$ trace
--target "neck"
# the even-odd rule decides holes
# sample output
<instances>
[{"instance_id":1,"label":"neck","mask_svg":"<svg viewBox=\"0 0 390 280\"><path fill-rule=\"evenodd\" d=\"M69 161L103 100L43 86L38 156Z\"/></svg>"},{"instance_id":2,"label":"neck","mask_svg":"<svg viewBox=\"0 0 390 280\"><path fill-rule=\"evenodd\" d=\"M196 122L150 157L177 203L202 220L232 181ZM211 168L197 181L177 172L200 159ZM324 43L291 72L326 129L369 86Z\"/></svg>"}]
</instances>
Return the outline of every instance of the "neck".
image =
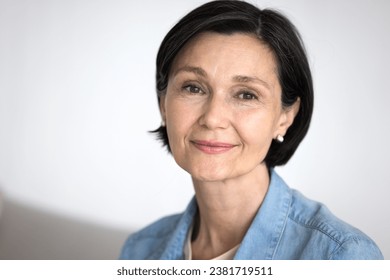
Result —
<instances>
[{"instance_id":1,"label":"neck","mask_svg":"<svg viewBox=\"0 0 390 280\"><path fill-rule=\"evenodd\" d=\"M268 189L270 178L265 164L261 164L248 173L242 176L217 182L206 182L193 179L199 210L198 218L194 228L192 247L193 255L194 259L210 259L219 255L227 251L240 243L258 210L263 200Z\"/></svg>"}]
</instances>

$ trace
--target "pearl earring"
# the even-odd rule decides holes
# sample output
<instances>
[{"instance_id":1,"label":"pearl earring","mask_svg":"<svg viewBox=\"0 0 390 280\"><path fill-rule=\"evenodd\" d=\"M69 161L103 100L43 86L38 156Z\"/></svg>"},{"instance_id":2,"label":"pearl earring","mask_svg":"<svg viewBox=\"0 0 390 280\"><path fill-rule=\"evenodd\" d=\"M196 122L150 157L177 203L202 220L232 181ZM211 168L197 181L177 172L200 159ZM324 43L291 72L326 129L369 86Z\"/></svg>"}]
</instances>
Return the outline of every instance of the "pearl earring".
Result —
<instances>
[{"instance_id":1,"label":"pearl earring","mask_svg":"<svg viewBox=\"0 0 390 280\"><path fill-rule=\"evenodd\" d=\"M281 135L277 135L276 140L280 143L282 143L284 141L284 137Z\"/></svg>"},{"instance_id":2,"label":"pearl earring","mask_svg":"<svg viewBox=\"0 0 390 280\"><path fill-rule=\"evenodd\" d=\"M164 127L166 126L166 124L164 120L161 121L161 126Z\"/></svg>"}]
</instances>

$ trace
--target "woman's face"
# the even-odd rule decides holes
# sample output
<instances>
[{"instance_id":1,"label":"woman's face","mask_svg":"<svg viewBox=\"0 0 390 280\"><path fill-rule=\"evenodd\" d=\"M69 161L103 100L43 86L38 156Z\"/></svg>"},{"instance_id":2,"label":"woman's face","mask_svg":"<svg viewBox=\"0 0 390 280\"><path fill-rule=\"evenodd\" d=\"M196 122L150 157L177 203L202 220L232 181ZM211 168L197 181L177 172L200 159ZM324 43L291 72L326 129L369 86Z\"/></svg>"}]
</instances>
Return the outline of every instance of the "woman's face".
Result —
<instances>
[{"instance_id":1,"label":"woman's face","mask_svg":"<svg viewBox=\"0 0 390 280\"><path fill-rule=\"evenodd\" d=\"M169 78L166 94L161 97L161 112L166 124L171 151L177 164L191 174L194 179L204 181L219 181L238 177L250 173L259 165L265 166L264 160L272 140L279 134L283 136L291 123L297 110L284 110L281 105L281 89L277 75L277 67L272 53L268 47L252 36L238 33L229 35L207 32L199 35L187 43L174 60Z\"/></svg>"}]
</instances>

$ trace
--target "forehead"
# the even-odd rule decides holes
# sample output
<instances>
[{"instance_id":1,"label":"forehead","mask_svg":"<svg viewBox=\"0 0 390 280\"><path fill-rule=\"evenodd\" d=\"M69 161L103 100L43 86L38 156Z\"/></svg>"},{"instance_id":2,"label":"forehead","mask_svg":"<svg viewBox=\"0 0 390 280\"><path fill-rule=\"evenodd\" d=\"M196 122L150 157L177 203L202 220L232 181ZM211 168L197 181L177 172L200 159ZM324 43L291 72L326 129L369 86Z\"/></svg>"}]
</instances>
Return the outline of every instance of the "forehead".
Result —
<instances>
[{"instance_id":1,"label":"forehead","mask_svg":"<svg viewBox=\"0 0 390 280\"><path fill-rule=\"evenodd\" d=\"M185 66L199 66L204 67L212 69L212 68L221 67L225 70L230 69L235 71L239 70L253 74L267 72L277 73L277 66L275 62L274 54L268 46L258 38L253 35L241 33L223 34L212 32L207 32L199 34L188 41L175 57L169 74L173 74L176 70Z\"/></svg>"}]
</instances>

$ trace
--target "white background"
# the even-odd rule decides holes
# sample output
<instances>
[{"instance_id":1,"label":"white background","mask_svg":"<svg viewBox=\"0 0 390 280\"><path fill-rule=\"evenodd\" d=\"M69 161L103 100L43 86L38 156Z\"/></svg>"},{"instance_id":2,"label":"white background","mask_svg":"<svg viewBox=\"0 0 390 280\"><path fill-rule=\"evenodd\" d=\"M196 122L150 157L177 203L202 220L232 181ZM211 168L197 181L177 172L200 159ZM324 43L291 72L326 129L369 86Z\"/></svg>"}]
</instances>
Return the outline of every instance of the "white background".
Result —
<instances>
[{"instance_id":1,"label":"white background","mask_svg":"<svg viewBox=\"0 0 390 280\"><path fill-rule=\"evenodd\" d=\"M16 221L10 209L26 209L17 215L21 221L32 211L37 214L27 229L17 222L10 226L0 220L0 249L2 258L46 258L75 257L70 253L61 255L61 249L71 251L69 244L56 245L56 250L49 255L40 254L42 249L23 243L21 231L36 237L27 243L45 244L40 230L55 244L57 237L49 234L57 229L56 221L74 221L72 232L77 240L78 227L87 224L96 226L91 238L101 229L107 230L106 240L110 240L110 232L121 232L115 249L119 255L119 245L128 233L140 228L162 216L182 211L193 194L190 176L180 169L147 131L155 129L160 123L155 91L155 57L161 40L178 19L204 1L157 1L17 0L0 0L0 189L3 194L3 220ZM390 205L389 138L390 134L388 110L389 96L390 2L385 0L347 1L261 0L252 2L262 8L271 7L283 11L299 29L307 46L315 87L315 106L311 129L292 160L284 167L276 169L288 184L311 198L325 203L336 215L365 232L376 241L386 258L390 259ZM48 226L40 220L48 215L55 221ZM95 255L91 252L86 258L116 257L112 255ZM26 247L35 252L26 254ZM12 243L13 248L3 249Z\"/></svg>"}]
</instances>

